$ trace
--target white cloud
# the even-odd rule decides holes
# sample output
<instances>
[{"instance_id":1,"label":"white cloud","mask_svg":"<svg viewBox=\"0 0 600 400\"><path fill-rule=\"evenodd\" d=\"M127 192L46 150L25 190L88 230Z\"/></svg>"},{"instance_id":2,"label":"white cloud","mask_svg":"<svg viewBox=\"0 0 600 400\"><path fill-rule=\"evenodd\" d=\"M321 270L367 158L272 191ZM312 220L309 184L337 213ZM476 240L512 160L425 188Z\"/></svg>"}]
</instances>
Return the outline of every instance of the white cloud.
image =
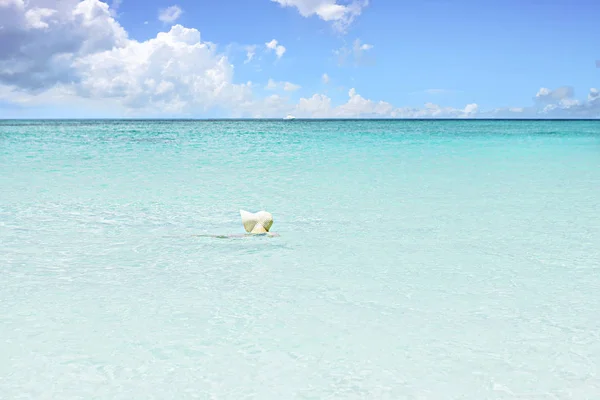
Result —
<instances>
[{"instance_id":1,"label":"white cloud","mask_svg":"<svg viewBox=\"0 0 600 400\"><path fill-rule=\"evenodd\" d=\"M25 14L25 18L27 22L27 27L31 29L45 29L49 28L49 24L45 20L55 14L56 10L45 8L34 8L29 10Z\"/></svg>"},{"instance_id":2,"label":"white cloud","mask_svg":"<svg viewBox=\"0 0 600 400\"><path fill-rule=\"evenodd\" d=\"M527 107L512 107L495 109L480 115L493 118L589 118L600 118L600 92L595 88L591 88L585 100L573 99L574 91L571 87L564 86L554 90L547 88L541 88L534 98L535 102L533 106Z\"/></svg>"},{"instance_id":3,"label":"white cloud","mask_svg":"<svg viewBox=\"0 0 600 400\"><path fill-rule=\"evenodd\" d=\"M345 104L337 107L334 113L336 117L349 117L372 116L390 116L394 108L391 104L382 101L378 102L374 102L366 99L359 95L353 87L348 93L349 99Z\"/></svg>"},{"instance_id":4,"label":"white cloud","mask_svg":"<svg viewBox=\"0 0 600 400\"><path fill-rule=\"evenodd\" d=\"M233 84L233 67L225 55L217 53L214 45L202 41L199 31L176 25L168 32L161 32L155 38L142 42L128 39L127 34L111 15L108 5L97 0L30 0L29 3L0 0L0 25L5 26L0 31L0 83L5 100L25 104L46 101L50 104L75 102L74 99L81 99L80 103L93 104L97 99L135 115L149 115L166 112L183 114L192 112L199 113L213 107L227 108L252 100L252 84Z\"/></svg>"},{"instance_id":5,"label":"white cloud","mask_svg":"<svg viewBox=\"0 0 600 400\"><path fill-rule=\"evenodd\" d=\"M163 22L166 23L173 23L182 15L183 11L179 6L175 5L174 5L164 9L160 10L159 13L158 19Z\"/></svg>"},{"instance_id":6,"label":"white cloud","mask_svg":"<svg viewBox=\"0 0 600 400\"><path fill-rule=\"evenodd\" d=\"M478 114L478 108L476 104L471 104L462 109L457 109L450 107L442 107L438 105L429 103L423 108L398 108L387 102L367 99L358 94L355 89L350 89L348 93L348 100L335 108L332 104L332 99L326 95L317 93L310 97L300 99L297 104L290 103L288 99L275 94L262 100L254 100L237 107L238 111L243 110L244 114L254 117L274 117L278 118L289 113L304 118L475 118ZM267 86L276 87L278 83L274 82Z\"/></svg>"},{"instance_id":7,"label":"white cloud","mask_svg":"<svg viewBox=\"0 0 600 400\"><path fill-rule=\"evenodd\" d=\"M463 111L466 117L467 116L471 116L477 114L479 108L477 104L473 103L466 105Z\"/></svg>"},{"instance_id":8,"label":"white cloud","mask_svg":"<svg viewBox=\"0 0 600 400\"><path fill-rule=\"evenodd\" d=\"M77 75L72 67L73 59L126 44L128 34L112 17L107 4L96 0L30 0L26 3L19 0L8 1L4 0L0 5L0 44L0 83L8 84L30 90L42 90L56 84L77 81Z\"/></svg>"},{"instance_id":9,"label":"white cloud","mask_svg":"<svg viewBox=\"0 0 600 400\"><path fill-rule=\"evenodd\" d=\"M119 8L122 2L122 0L113 0L110 6L110 10L111 14L113 17L117 17L118 11Z\"/></svg>"},{"instance_id":10,"label":"white cloud","mask_svg":"<svg viewBox=\"0 0 600 400\"><path fill-rule=\"evenodd\" d=\"M303 17L310 17L314 15L325 21L332 22L335 29L343 33L353 21L357 17L361 14L363 9L369 4L369 0L354 0L347 4L339 4L337 0L271 0L285 7L295 7Z\"/></svg>"},{"instance_id":11,"label":"white cloud","mask_svg":"<svg viewBox=\"0 0 600 400\"><path fill-rule=\"evenodd\" d=\"M577 106L581 104L579 100L570 98L566 98L559 101L560 104L565 107L573 107Z\"/></svg>"},{"instance_id":12,"label":"white cloud","mask_svg":"<svg viewBox=\"0 0 600 400\"><path fill-rule=\"evenodd\" d=\"M366 43L362 43L360 39L355 39L350 47L344 45L341 49L334 50L334 54L338 57L338 61L340 65L345 64L348 58L352 58L355 65L361 65L364 61L364 54L374 48L374 46Z\"/></svg>"},{"instance_id":13,"label":"white cloud","mask_svg":"<svg viewBox=\"0 0 600 400\"><path fill-rule=\"evenodd\" d=\"M438 105L430 103L425 104L425 108L397 108L388 102L380 101L374 101L363 97L353 88L348 91L348 98L347 102L336 107L331 107L331 100L328 96L320 94L316 94L309 98L301 98L294 112L299 116L307 118L468 118L475 117L478 112L478 106L475 104L469 104L463 109L457 109L449 107L442 107Z\"/></svg>"},{"instance_id":14,"label":"white cloud","mask_svg":"<svg viewBox=\"0 0 600 400\"><path fill-rule=\"evenodd\" d=\"M276 90L281 89L285 91L290 92L295 91L301 88L301 86L294 84L290 82L277 82L272 79L269 79L267 84L264 89L271 90Z\"/></svg>"},{"instance_id":15,"label":"white cloud","mask_svg":"<svg viewBox=\"0 0 600 400\"><path fill-rule=\"evenodd\" d=\"M143 42L129 41L126 46L90 55L77 60L76 66L81 76L81 81L77 89L81 96L95 98L110 98L117 99L130 109L138 110L168 108L174 111L186 112L218 106L226 107L247 100L251 97L251 84L233 85L233 68L226 56L216 53L214 45L202 42L199 31L176 25L168 32L161 32L153 39Z\"/></svg>"},{"instance_id":16,"label":"white cloud","mask_svg":"<svg viewBox=\"0 0 600 400\"><path fill-rule=\"evenodd\" d=\"M285 82L284 85L284 91L289 91L287 92L295 91L301 88L301 86L289 82Z\"/></svg>"},{"instance_id":17,"label":"white cloud","mask_svg":"<svg viewBox=\"0 0 600 400\"><path fill-rule=\"evenodd\" d=\"M533 111L544 117L555 118L596 118L600 116L600 92L595 88L590 88L586 101L582 101L573 98L574 94L574 89L568 86L564 86L553 90L546 88L541 88L536 95L536 104Z\"/></svg>"},{"instance_id":18,"label":"white cloud","mask_svg":"<svg viewBox=\"0 0 600 400\"><path fill-rule=\"evenodd\" d=\"M361 56L363 52L371 50L374 46L370 44L362 43L361 43L360 39L356 39L353 43L353 51L355 56Z\"/></svg>"},{"instance_id":19,"label":"white cloud","mask_svg":"<svg viewBox=\"0 0 600 400\"><path fill-rule=\"evenodd\" d=\"M265 89L270 90L275 90L277 88L277 84L273 79L269 79L269 80L266 86L265 85Z\"/></svg>"},{"instance_id":20,"label":"white cloud","mask_svg":"<svg viewBox=\"0 0 600 400\"><path fill-rule=\"evenodd\" d=\"M556 89L555 90L551 90L547 88L541 88L538 92L535 97L537 101L549 103L563 100L568 99L572 97L574 93L573 88L568 86L564 86Z\"/></svg>"},{"instance_id":21,"label":"white cloud","mask_svg":"<svg viewBox=\"0 0 600 400\"><path fill-rule=\"evenodd\" d=\"M540 88L535 97L539 99L544 98L550 95L551 91L550 89L542 87L543 88Z\"/></svg>"},{"instance_id":22,"label":"white cloud","mask_svg":"<svg viewBox=\"0 0 600 400\"><path fill-rule=\"evenodd\" d=\"M296 108L296 113L300 116L314 118L326 118L331 116L331 99L327 96L320 94L315 94L310 98L301 98Z\"/></svg>"},{"instance_id":23,"label":"white cloud","mask_svg":"<svg viewBox=\"0 0 600 400\"><path fill-rule=\"evenodd\" d=\"M325 72L322 76L322 81L324 84L328 84L330 82L330 78L328 74L326 73Z\"/></svg>"},{"instance_id":24,"label":"white cloud","mask_svg":"<svg viewBox=\"0 0 600 400\"><path fill-rule=\"evenodd\" d=\"M6 8L10 7L14 7L19 9L23 9L25 7L25 3L24 0L0 0L0 7L6 7Z\"/></svg>"},{"instance_id":25,"label":"white cloud","mask_svg":"<svg viewBox=\"0 0 600 400\"><path fill-rule=\"evenodd\" d=\"M556 89L540 88L531 107L511 107L485 112L473 103L462 108L444 107L430 102L419 108L395 106L387 102L367 99L351 88L345 103L335 106L329 96L318 93L294 103L285 94L300 88L296 84L285 81L267 83L267 88L281 91L264 98L255 98L252 82L235 83L234 69L226 55L218 52L215 45L203 41L198 30L176 25L146 41L133 40L113 17L107 4L98 0L0 0L0 100L23 109L42 106L61 107L74 116L81 116L80 110L88 108L94 114L100 109L105 116L131 115L140 116L183 115L200 116L210 109L218 109L222 116L280 116L290 112L302 117L359 118L461 118L494 117L600 117L600 90L591 88L585 99L574 99L574 90L568 86ZM286 49L275 40L265 44L267 50L283 56ZM372 46L356 40L353 44L351 52L369 52ZM246 48L247 57L253 58L258 47ZM325 74L321 77L324 83L329 82L329 76Z\"/></svg>"},{"instance_id":26,"label":"white cloud","mask_svg":"<svg viewBox=\"0 0 600 400\"><path fill-rule=\"evenodd\" d=\"M274 39L269 42L265 43L266 48L269 50L275 51L277 58L281 58L286 51L286 48L282 45L278 44L277 40Z\"/></svg>"},{"instance_id":27,"label":"white cloud","mask_svg":"<svg viewBox=\"0 0 600 400\"><path fill-rule=\"evenodd\" d=\"M246 49L246 59L244 62L244 64L251 62L254 57L256 53L257 46L255 45L249 45L251 46L246 46L245 51Z\"/></svg>"}]
</instances>

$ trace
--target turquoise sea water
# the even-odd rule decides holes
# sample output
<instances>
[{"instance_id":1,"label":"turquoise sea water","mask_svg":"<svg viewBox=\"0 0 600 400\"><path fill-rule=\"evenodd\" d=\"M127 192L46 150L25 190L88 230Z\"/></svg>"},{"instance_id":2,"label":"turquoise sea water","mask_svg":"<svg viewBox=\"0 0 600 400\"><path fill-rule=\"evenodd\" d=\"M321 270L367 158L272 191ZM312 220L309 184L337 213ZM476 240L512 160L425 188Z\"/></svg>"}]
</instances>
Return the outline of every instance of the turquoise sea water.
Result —
<instances>
[{"instance_id":1,"label":"turquoise sea water","mask_svg":"<svg viewBox=\"0 0 600 400\"><path fill-rule=\"evenodd\" d=\"M481 121L0 121L0 399L598 399L600 393L600 122ZM275 238L212 238L193 235L243 233L238 209L273 213Z\"/></svg>"}]
</instances>

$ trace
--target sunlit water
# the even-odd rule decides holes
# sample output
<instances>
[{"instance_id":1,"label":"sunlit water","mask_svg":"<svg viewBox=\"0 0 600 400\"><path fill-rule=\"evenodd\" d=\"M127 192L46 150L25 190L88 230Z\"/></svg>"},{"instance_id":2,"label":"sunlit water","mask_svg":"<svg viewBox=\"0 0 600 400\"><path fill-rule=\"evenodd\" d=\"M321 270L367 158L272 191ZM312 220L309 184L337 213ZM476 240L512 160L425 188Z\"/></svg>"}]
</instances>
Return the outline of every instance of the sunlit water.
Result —
<instances>
[{"instance_id":1,"label":"sunlit water","mask_svg":"<svg viewBox=\"0 0 600 400\"><path fill-rule=\"evenodd\" d=\"M0 121L0 399L512 399L600 399L600 122L412 121L239 121L232 122ZM239 209L271 211L275 238L214 238L195 235L243 234Z\"/></svg>"}]
</instances>

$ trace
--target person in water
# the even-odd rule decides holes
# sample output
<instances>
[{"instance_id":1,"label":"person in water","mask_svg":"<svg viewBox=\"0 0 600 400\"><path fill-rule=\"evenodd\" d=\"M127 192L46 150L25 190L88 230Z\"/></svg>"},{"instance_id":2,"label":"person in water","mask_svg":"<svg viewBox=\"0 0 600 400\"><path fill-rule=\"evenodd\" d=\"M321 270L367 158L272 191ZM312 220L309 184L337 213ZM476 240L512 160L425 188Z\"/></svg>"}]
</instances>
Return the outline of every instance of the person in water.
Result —
<instances>
[{"instance_id":1,"label":"person in water","mask_svg":"<svg viewBox=\"0 0 600 400\"><path fill-rule=\"evenodd\" d=\"M244 210L240 210L240 214L242 219L242 223L246 232L253 234L261 234L268 233L273 223L273 218L271 214L265 211L261 211L256 213L251 213Z\"/></svg>"},{"instance_id":2,"label":"person in water","mask_svg":"<svg viewBox=\"0 0 600 400\"><path fill-rule=\"evenodd\" d=\"M264 236L275 237L280 236L276 233L269 232L269 231L273 224L273 216L268 212L264 211L260 211L256 213L252 213L244 210L240 210L240 214L242 219L242 223L247 234L245 235L196 235L199 236L204 236L220 238L242 237L247 236Z\"/></svg>"},{"instance_id":3,"label":"person in water","mask_svg":"<svg viewBox=\"0 0 600 400\"><path fill-rule=\"evenodd\" d=\"M264 211L260 211L256 213L251 213L244 210L240 210L240 214L242 219L242 223L246 232L252 235L280 236L278 234L269 232L270 229L273 224L273 218L271 213Z\"/></svg>"}]
</instances>

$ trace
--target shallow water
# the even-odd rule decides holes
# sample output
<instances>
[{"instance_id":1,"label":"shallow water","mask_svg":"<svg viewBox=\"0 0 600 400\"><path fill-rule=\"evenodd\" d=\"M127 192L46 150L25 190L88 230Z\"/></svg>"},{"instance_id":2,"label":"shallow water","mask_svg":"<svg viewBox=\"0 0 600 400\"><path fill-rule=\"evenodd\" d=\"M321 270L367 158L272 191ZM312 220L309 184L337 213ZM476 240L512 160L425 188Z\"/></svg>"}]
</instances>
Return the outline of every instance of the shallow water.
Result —
<instances>
[{"instance_id":1,"label":"shallow water","mask_svg":"<svg viewBox=\"0 0 600 400\"><path fill-rule=\"evenodd\" d=\"M347 399L592 399L600 396L600 122L473 121L0 121L0 355L0 398L207 399ZM276 237L245 237L238 210L272 212ZM229 239L197 235L243 235Z\"/></svg>"}]
</instances>

